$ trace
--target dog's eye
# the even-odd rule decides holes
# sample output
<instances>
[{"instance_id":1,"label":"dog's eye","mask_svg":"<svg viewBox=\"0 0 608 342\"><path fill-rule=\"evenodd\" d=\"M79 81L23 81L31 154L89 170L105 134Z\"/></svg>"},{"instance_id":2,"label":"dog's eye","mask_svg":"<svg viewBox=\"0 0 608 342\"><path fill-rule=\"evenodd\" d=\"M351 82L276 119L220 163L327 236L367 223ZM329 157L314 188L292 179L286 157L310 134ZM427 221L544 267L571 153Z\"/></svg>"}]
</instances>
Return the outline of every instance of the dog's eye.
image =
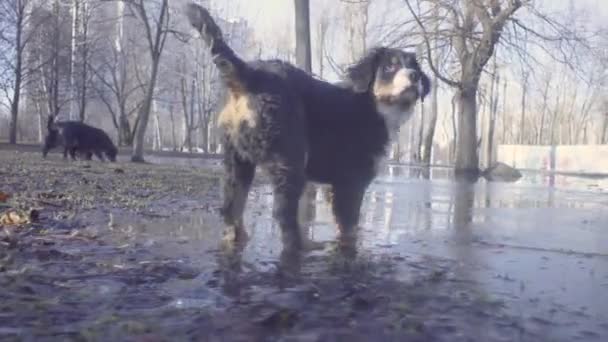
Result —
<instances>
[{"instance_id":1,"label":"dog's eye","mask_svg":"<svg viewBox=\"0 0 608 342\"><path fill-rule=\"evenodd\" d=\"M384 71L387 73L392 73L396 71L397 69L397 65L395 64L389 64L384 67Z\"/></svg>"}]
</instances>

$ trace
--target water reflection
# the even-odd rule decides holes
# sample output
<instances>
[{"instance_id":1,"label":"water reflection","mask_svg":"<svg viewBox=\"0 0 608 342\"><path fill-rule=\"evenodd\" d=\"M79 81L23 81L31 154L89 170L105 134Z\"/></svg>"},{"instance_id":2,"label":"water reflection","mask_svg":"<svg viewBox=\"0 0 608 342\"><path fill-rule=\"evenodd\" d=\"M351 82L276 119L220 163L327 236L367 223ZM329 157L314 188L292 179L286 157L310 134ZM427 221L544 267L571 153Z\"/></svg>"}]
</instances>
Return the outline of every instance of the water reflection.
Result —
<instances>
[{"instance_id":1,"label":"water reflection","mask_svg":"<svg viewBox=\"0 0 608 342\"><path fill-rule=\"evenodd\" d=\"M475 200L475 184L464 180L455 184L453 188L453 217L452 224L456 231L462 230L466 230L473 219L473 211Z\"/></svg>"},{"instance_id":2,"label":"water reflection","mask_svg":"<svg viewBox=\"0 0 608 342\"><path fill-rule=\"evenodd\" d=\"M521 180L516 183L491 183L481 179L477 182L455 181L448 169L408 170L394 168L371 185L363 201L360 229L353 235L338 235L331 212L327 187L313 186L300 204L301 235L309 249L300 250L281 243L281 234L271 215L273 202L271 186L263 184L256 186L250 195L245 220L250 240L242 245L219 244L222 224L218 216L208 213L196 214L181 221L173 217L135 225L129 234L136 235L131 239L178 241L152 244L155 252L199 261L203 268L212 270L199 279L206 281L216 281L221 292L236 302L247 301L252 292L260 292L260 285L272 297L276 293L305 280L318 279L319 274L339 280L361 277L363 271L373 274L384 266L376 260L385 259L388 271L381 276L395 277L401 281L412 281L424 271L434 273L438 263L454 283L462 284L468 294L480 301L502 300L511 301L528 310L531 302L540 311L548 312L554 302L564 305L584 305L599 313L604 312L608 304L595 300L605 288L598 284L608 279L605 260L608 217L605 213L606 198L594 191L571 190L542 186ZM479 340L489 340L480 326L473 326L471 332ZM542 308L538 303L539 296L547 304ZM213 251L211 261L203 251ZM567 267L568 277L564 276L563 264ZM252 281L258 286L252 291Z\"/></svg>"},{"instance_id":3,"label":"water reflection","mask_svg":"<svg viewBox=\"0 0 608 342\"><path fill-rule=\"evenodd\" d=\"M219 277L221 280L221 287L225 294L231 297L238 298L240 297L243 286L241 279L241 274L243 271L243 254L246 244L245 242L238 243L224 239L221 243L221 247L217 255L217 261Z\"/></svg>"}]
</instances>

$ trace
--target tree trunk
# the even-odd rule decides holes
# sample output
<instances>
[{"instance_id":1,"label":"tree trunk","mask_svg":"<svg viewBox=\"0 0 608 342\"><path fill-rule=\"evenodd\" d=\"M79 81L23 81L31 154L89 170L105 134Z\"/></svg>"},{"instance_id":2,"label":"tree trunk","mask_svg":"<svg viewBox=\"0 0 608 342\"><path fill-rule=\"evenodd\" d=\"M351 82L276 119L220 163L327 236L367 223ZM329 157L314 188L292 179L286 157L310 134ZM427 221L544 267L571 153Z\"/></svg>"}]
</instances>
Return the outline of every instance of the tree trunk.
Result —
<instances>
[{"instance_id":1,"label":"tree trunk","mask_svg":"<svg viewBox=\"0 0 608 342\"><path fill-rule=\"evenodd\" d=\"M137 11L145 27L151 60L151 72L143 103L139 113L135 127L134 145L131 160L133 162L144 162L143 152L144 154L145 136L152 107L160 60L165 44L168 32L169 14L169 0L162 0L158 20L156 20L156 30L153 35L150 23L151 19L147 17L146 8L143 0L138 2Z\"/></svg>"},{"instance_id":2,"label":"tree trunk","mask_svg":"<svg viewBox=\"0 0 608 342\"><path fill-rule=\"evenodd\" d=\"M416 162L421 162L422 158L423 151L424 137L424 128L425 124L424 120L425 116L424 104L422 102L420 105L420 111L419 128L418 132L417 141L416 152L417 158Z\"/></svg>"},{"instance_id":3,"label":"tree trunk","mask_svg":"<svg viewBox=\"0 0 608 342\"><path fill-rule=\"evenodd\" d=\"M149 83L143 104L139 114L139 123L137 126L134 139L133 153L131 159L132 162L144 162L143 156L145 140L144 140L151 109L154 92L157 79L158 68L160 60L160 54L155 54L152 63L152 69Z\"/></svg>"},{"instance_id":4,"label":"tree trunk","mask_svg":"<svg viewBox=\"0 0 608 342\"><path fill-rule=\"evenodd\" d=\"M431 162L434 137L438 115L438 89L437 85L438 79L434 77L432 89L431 103L431 107L428 130L425 136L424 141L424 147L422 159L422 163L428 166Z\"/></svg>"},{"instance_id":5,"label":"tree trunk","mask_svg":"<svg viewBox=\"0 0 608 342\"><path fill-rule=\"evenodd\" d=\"M490 117L488 129L487 144L486 157L487 165L491 166L494 161L493 154L494 149L495 129L497 118L497 112L499 97L500 92L498 88L500 84L500 77L497 73L496 63L495 65L493 78L492 101L491 99Z\"/></svg>"},{"instance_id":6,"label":"tree trunk","mask_svg":"<svg viewBox=\"0 0 608 342\"><path fill-rule=\"evenodd\" d=\"M603 131L601 143L604 144L608 144L608 113L606 113L604 117L603 127Z\"/></svg>"},{"instance_id":7,"label":"tree trunk","mask_svg":"<svg viewBox=\"0 0 608 342\"><path fill-rule=\"evenodd\" d=\"M169 111L171 123L172 143L173 150L175 151L177 147L175 125L174 109L172 104L170 104L169 107Z\"/></svg>"},{"instance_id":8,"label":"tree trunk","mask_svg":"<svg viewBox=\"0 0 608 342\"><path fill-rule=\"evenodd\" d=\"M69 71L70 75L69 82L70 94L70 98L69 119L74 120L75 114L76 108L75 110L76 90L76 67L77 45L78 45L77 38L79 34L79 20L80 10L79 12L80 5L79 0L72 0L72 25L70 50L71 54Z\"/></svg>"},{"instance_id":9,"label":"tree trunk","mask_svg":"<svg viewBox=\"0 0 608 342\"><path fill-rule=\"evenodd\" d=\"M528 88L528 76L527 72L524 72L523 75L522 92L521 105L520 128L519 144L521 145L525 144L525 127L526 105L526 99Z\"/></svg>"},{"instance_id":10,"label":"tree trunk","mask_svg":"<svg viewBox=\"0 0 608 342\"><path fill-rule=\"evenodd\" d=\"M40 105L39 101L35 101L35 105L38 118L38 139L39 143L43 143L44 141L44 137L47 130L46 128L45 119L45 115L43 115L42 109Z\"/></svg>"},{"instance_id":11,"label":"tree trunk","mask_svg":"<svg viewBox=\"0 0 608 342\"><path fill-rule=\"evenodd\" d=\"M347 42L348 63L356 63L365 53L366 49L367 27L370 2L369 0L359 0L357 1L345 1L345 6L344 10L345 14L346 27L345 38Z\"/></svg>"},{"instance_id":12,"label":"tree trunk","mask_svg":"<svg viewBox=\"0 0 608 342\"><path fill-rule=\"evenodd\" d=\"M502 99L502 124L503 122L502 129L502 137L501 141L502 143L506 143L507 139L506 140L507 122L507 112L506 108L507 101L506 103L507 95L507 81L505 78L503 86Z\"/></svg>"},{"instance_id":13,"label":"tree trunk","mask_svg":"<svg viewBox=\"0 0 608 342\"><path fill-rule=\"evenodd\" d=\"M546 118L545 120L547 110L548 102L547 104L548 96L548 92L550 84L550 81L547 81L544 88L543 93L543 101L541 114L541 118L539 131L537 140L537 144L542 145L543 143L543 137L545 122Z\"/></svg>"},{"instance_id":14,"label":"tree trunk","mask_svg":"<svg viewBox=\"0 0 608 342\"><path fill-rule=\"evenodd\" d=\"M556 144L556 131L558 126L557 123L559 115L558 116L561 104L560 105L561 98L560 100L561 93L558 93L556 100L555 109L551 122L550 129L550 145L553 146Z\"/></svg>"},{"instance_id":15,"label":"tree trunk","mask_svg":"<svg viewBox=\"0 0 608 342\"><path fill-rule=\"evenodd\" d=\"M310 21L309 0L295 0L295 20L296 42L296 64L301 68L309 73L312 73L311 48L310 31ZM301 223L307 223L313 220L315 216L314 206L312 204L314 200L316 189L310 182L305 188L298 204L298 221Z\"/></svg>"},{"instance_id":16,"label":"tree trunk","mask_svg":"<svg viewBox=\"0 0 608 342\"><path fill-rule=\"evenodd\" d=\"M487 95L482 96L482 92L485 93L485 89L482 91L478 91L477 96L478 120L479 124L477 126L477 135L478 139L477 141L478 159L480 167L484 165L485 159L484 161L485 154L482 155L482 151L484 151L485 146L486 134L486 130L489 113L488 115L489 110L490 111L488 103L490 102L486 100Z\"/></svg>"},{"instance_id":17,"label":"tree trunk","mask_svg":"<svg viewBox=\"0 0 608 342\"><path fill-rule=\"evenodd\" d=\"M132 131L130 123L127 116L124 100L120 100L118 109L119 111L119 127L118 125L119 145L122 146L132 146Z\"/></svg>"},{"instance_id":18,"label":"tree trunk","mask_svg":"<svg viewBox=\"0 0 608 342\"><path fill-rule=\"evenodd\" d=\"M20 11L18 15L17 22L16 39L15 44L16 48L15 75L15 79L12 99L11 104L11 115L9 133L9 144L17 144L17 136L18 118L20 101L22 77L23 60L23 50L22 41L24 13Z\"/></svg>"},{"instance_id":19,"label":"tree trunk","mask_svg":"<svg viewBox=\"0 0 608 342\"><path fill-rule=\"evenodd\" d=\"M192 113L189 114L188 96L187 93L186 78L182 77L180 80L180 87L182 107L183 117L182 127L183 129L183 139L182 143L180 147L180 151L183 151L184 147L187 147L191 153L191 145L192 147L191 138L191 134L190 117Z\"/></svg>"},{"instance_id":20,"label":"tree trunk","mask_svg":"<svg viewBox=\"0 0 608 342\"><path fill-rule=\"evenodd\" d=\"M322 80L324 76L324 63L325 49L324 45L327 32L328 24L328 16L322 15L320 19L319 24L317 30L317 51L318 71L318 75Z\"/></svg>"},{"instance_id":21,"label":"tree trunk","mask_svg":"<svg viewBox=\"0 0 608 342\"><path fill-rule=\"evenodd\" d=\"M187 135L188 136L187 143L188 150L191 154L193 151L193 144L192 133L194 132L195 112L195 103L196 83L194 77L191 82L190 96L189 111L189 117L187 118L188 122L187 127L188 130Z\"/></svg>"},{"instance_id":22,"label":"tree trunk","mask_svg":"<svg viewBox=\"0 0 608 342\"><path fill-rule=\"evenodd\" d=\"M20 96L21 80L22 76L20 71L16 73L15 82L15 88L13 94L13 98L11 104L11 116L9 134L9 144L17 144L17 134L18 120L19 108ZM18 63L17 67L19 71L21 69L21 65L20 56L17 62Z\"/></svg>"},{"instance_id":23,"label":"tree trunk","mask_svg":"<svg viewBox=\"0 0 608 342\"><path fill-rule=\"evenodd\" d=\"M59 105L59 87L60 67L59 63L60 51L60 38L61 34L60 19L60 5L58 0L56 0L53 5L53 9L54 27L52 64L51 93L50 99L51 105L51 109L50 113L55 117L57 117L59 113L60 106Z\"/></svg>"},{"instance_id":24,"label":"tree trunk","mask_svg":"<svg viewBox=\"0 0 608 342\"><path fill-rule=\"evenodd\" d=\"M197 71L196 80L196 86L198 91L196 93L196 99L198 119L198 126L201 131L199 137L200 141L199 145L202 149L204 154L209 152L209 146L208 144L209 140L208 129L210 116L206 110L207 107L204 102L207 98L206 91L206 85L200 79L201 75Z\"/></svg>"},{"instance_id":25,"label":"tree trunk","mask_svg":"<svg viewBox=\"0 0 608 342\"><path fill-rule=\"evenodd\" d=\"M162 134L160 122L160 117L158 113L157 112L155 116L156 132L156 140L155 138L156 145L156 149L160 151L162 150Z\"/></svg>"},{"instance_id":26,"label":"tree trunk","mask_svg":"<svg viewBox=\"0 0 608 342\"><path fill-rule=\"evenodd\" d=\"M89 57L88 26L88 19L83 18L82 47L82 53L81 57L82 59L81 82L79 113L79 118L81 122L85 122L87 100L87 96L89 83L87 82L88 78ZM86 16L87 10L87 4L86 0L83 4L83 16Z\"/></svg>"},{"instance_id":27,"label":"tree trunk","mask_svg":"<svg viewBox=\"0 0 608 342\"><path fill-rule=\"evenodd\" d=\"M453 139L450 145L450 162L455 164L456 154L456 149L458 137L457 118L456 102L458 101L457 94L453 94L451 101L451 117L452 127Z\"/></svg>"},{"instance_id":28,"label":"tree trunk","mask_svg":"<svg viewBox=\"0 0 608 342\"><path fill-rule=\"evenodd\" d=\"M202 121L201 136L201 145L204 153L209 153L209 124L207 120Z\"/></svg>"},{"instance_id":29,"label":"tree trunk","mask_svg":"<svg viewBox=\"0 0 608 342\"><path fill-rule=\"evenodd\" d=\"M496 54L493 57L493 69L491 75L491 81L489 106L488 123L486 141L485 158L486 166L491 166L493 162L494 134L497 112L496 110L497 108L500 80L498 73L498 69L497 65Z\"/></svg>"},{"instance_id":30,"label":"tree trunk","mask_svg":"<svg viewBox=\"0 0 608 342\"><path fill-rule=\"evenodd\" d=\"M458 140L456 154L456 163L455 168L457 173L477 175L479 171L477 148L477 134L476 129L477 107L476 95L477 91L477 87L466 87L465 90L460 90L458 94L459 113L458 114Z\"/></svg>"},{"instance_id":31,"label":"tree trunk","mask_svg":"<svg viewBox=\"0 0 608 342\"><path fill-rule=\"evenodd\" d=\"M309 0L295 0L295 19L296 41L296 64L306 71L312 73L311 54L310 29Z\"/></svg>"}]
</instances>

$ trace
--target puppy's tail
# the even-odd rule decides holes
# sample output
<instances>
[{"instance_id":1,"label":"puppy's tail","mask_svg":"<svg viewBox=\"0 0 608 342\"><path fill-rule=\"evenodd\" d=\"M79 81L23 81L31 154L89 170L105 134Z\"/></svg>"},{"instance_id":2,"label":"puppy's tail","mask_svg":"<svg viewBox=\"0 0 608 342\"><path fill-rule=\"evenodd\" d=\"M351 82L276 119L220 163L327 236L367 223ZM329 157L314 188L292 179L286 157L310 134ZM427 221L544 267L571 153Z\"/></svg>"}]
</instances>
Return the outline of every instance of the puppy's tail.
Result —
<instances>
[{"instance_id":1,"label":"puppy's tail","mask_svg":"<svg viewBox=\"0 0 608 342\"><path fill-rule=\"evenodd\" d=\"M230 87L238 87L246 68L246 63L236 55L236 53L228 46L223 37L221 30L211 15L208 10L197 4L190 3L186 6L185 10L190 23L200 34L202 38L211 50L213 61L218 68L222 77Z\"/></svg>"}]
</instances>

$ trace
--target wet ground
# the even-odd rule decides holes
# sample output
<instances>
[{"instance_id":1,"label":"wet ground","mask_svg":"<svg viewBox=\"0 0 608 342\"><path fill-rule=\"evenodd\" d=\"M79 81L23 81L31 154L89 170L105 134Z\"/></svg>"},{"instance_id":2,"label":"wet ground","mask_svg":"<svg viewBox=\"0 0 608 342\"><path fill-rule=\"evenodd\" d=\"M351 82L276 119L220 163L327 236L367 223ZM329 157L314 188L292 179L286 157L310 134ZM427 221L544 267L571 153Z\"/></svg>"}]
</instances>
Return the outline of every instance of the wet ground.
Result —
<instances>
[{"instance_id":1,"label":"wet ground","mask_svg":"<svg viewBox=\"0 0 608 342\"><path fill-rule=\"evenodd\" d=\"M605 180L529 174L516 183L460 183L452 180L447 169L435 169L429 174L397 166L376 180L366 196L358 238L353 248L338 248L330 213L320 189L306 211L306 237L324 244L325 248L301 254L281 248L278 229L269 217L272 209L271 189L260 180L250 195L246 218L250 241L242 247L221 243L222 226L216 210L219 205L219 172L217 161L153 158L149 161L163 165L105 164L94 162L64 162L57 154L42 162L37 154L0 151L0 192L12 195L0 209L27 215L35 208L34 223L0 229L0 340L151 341L201 340L222 341L605 341L608 337L608 187Z\"/></svg>"}]
</instances>

